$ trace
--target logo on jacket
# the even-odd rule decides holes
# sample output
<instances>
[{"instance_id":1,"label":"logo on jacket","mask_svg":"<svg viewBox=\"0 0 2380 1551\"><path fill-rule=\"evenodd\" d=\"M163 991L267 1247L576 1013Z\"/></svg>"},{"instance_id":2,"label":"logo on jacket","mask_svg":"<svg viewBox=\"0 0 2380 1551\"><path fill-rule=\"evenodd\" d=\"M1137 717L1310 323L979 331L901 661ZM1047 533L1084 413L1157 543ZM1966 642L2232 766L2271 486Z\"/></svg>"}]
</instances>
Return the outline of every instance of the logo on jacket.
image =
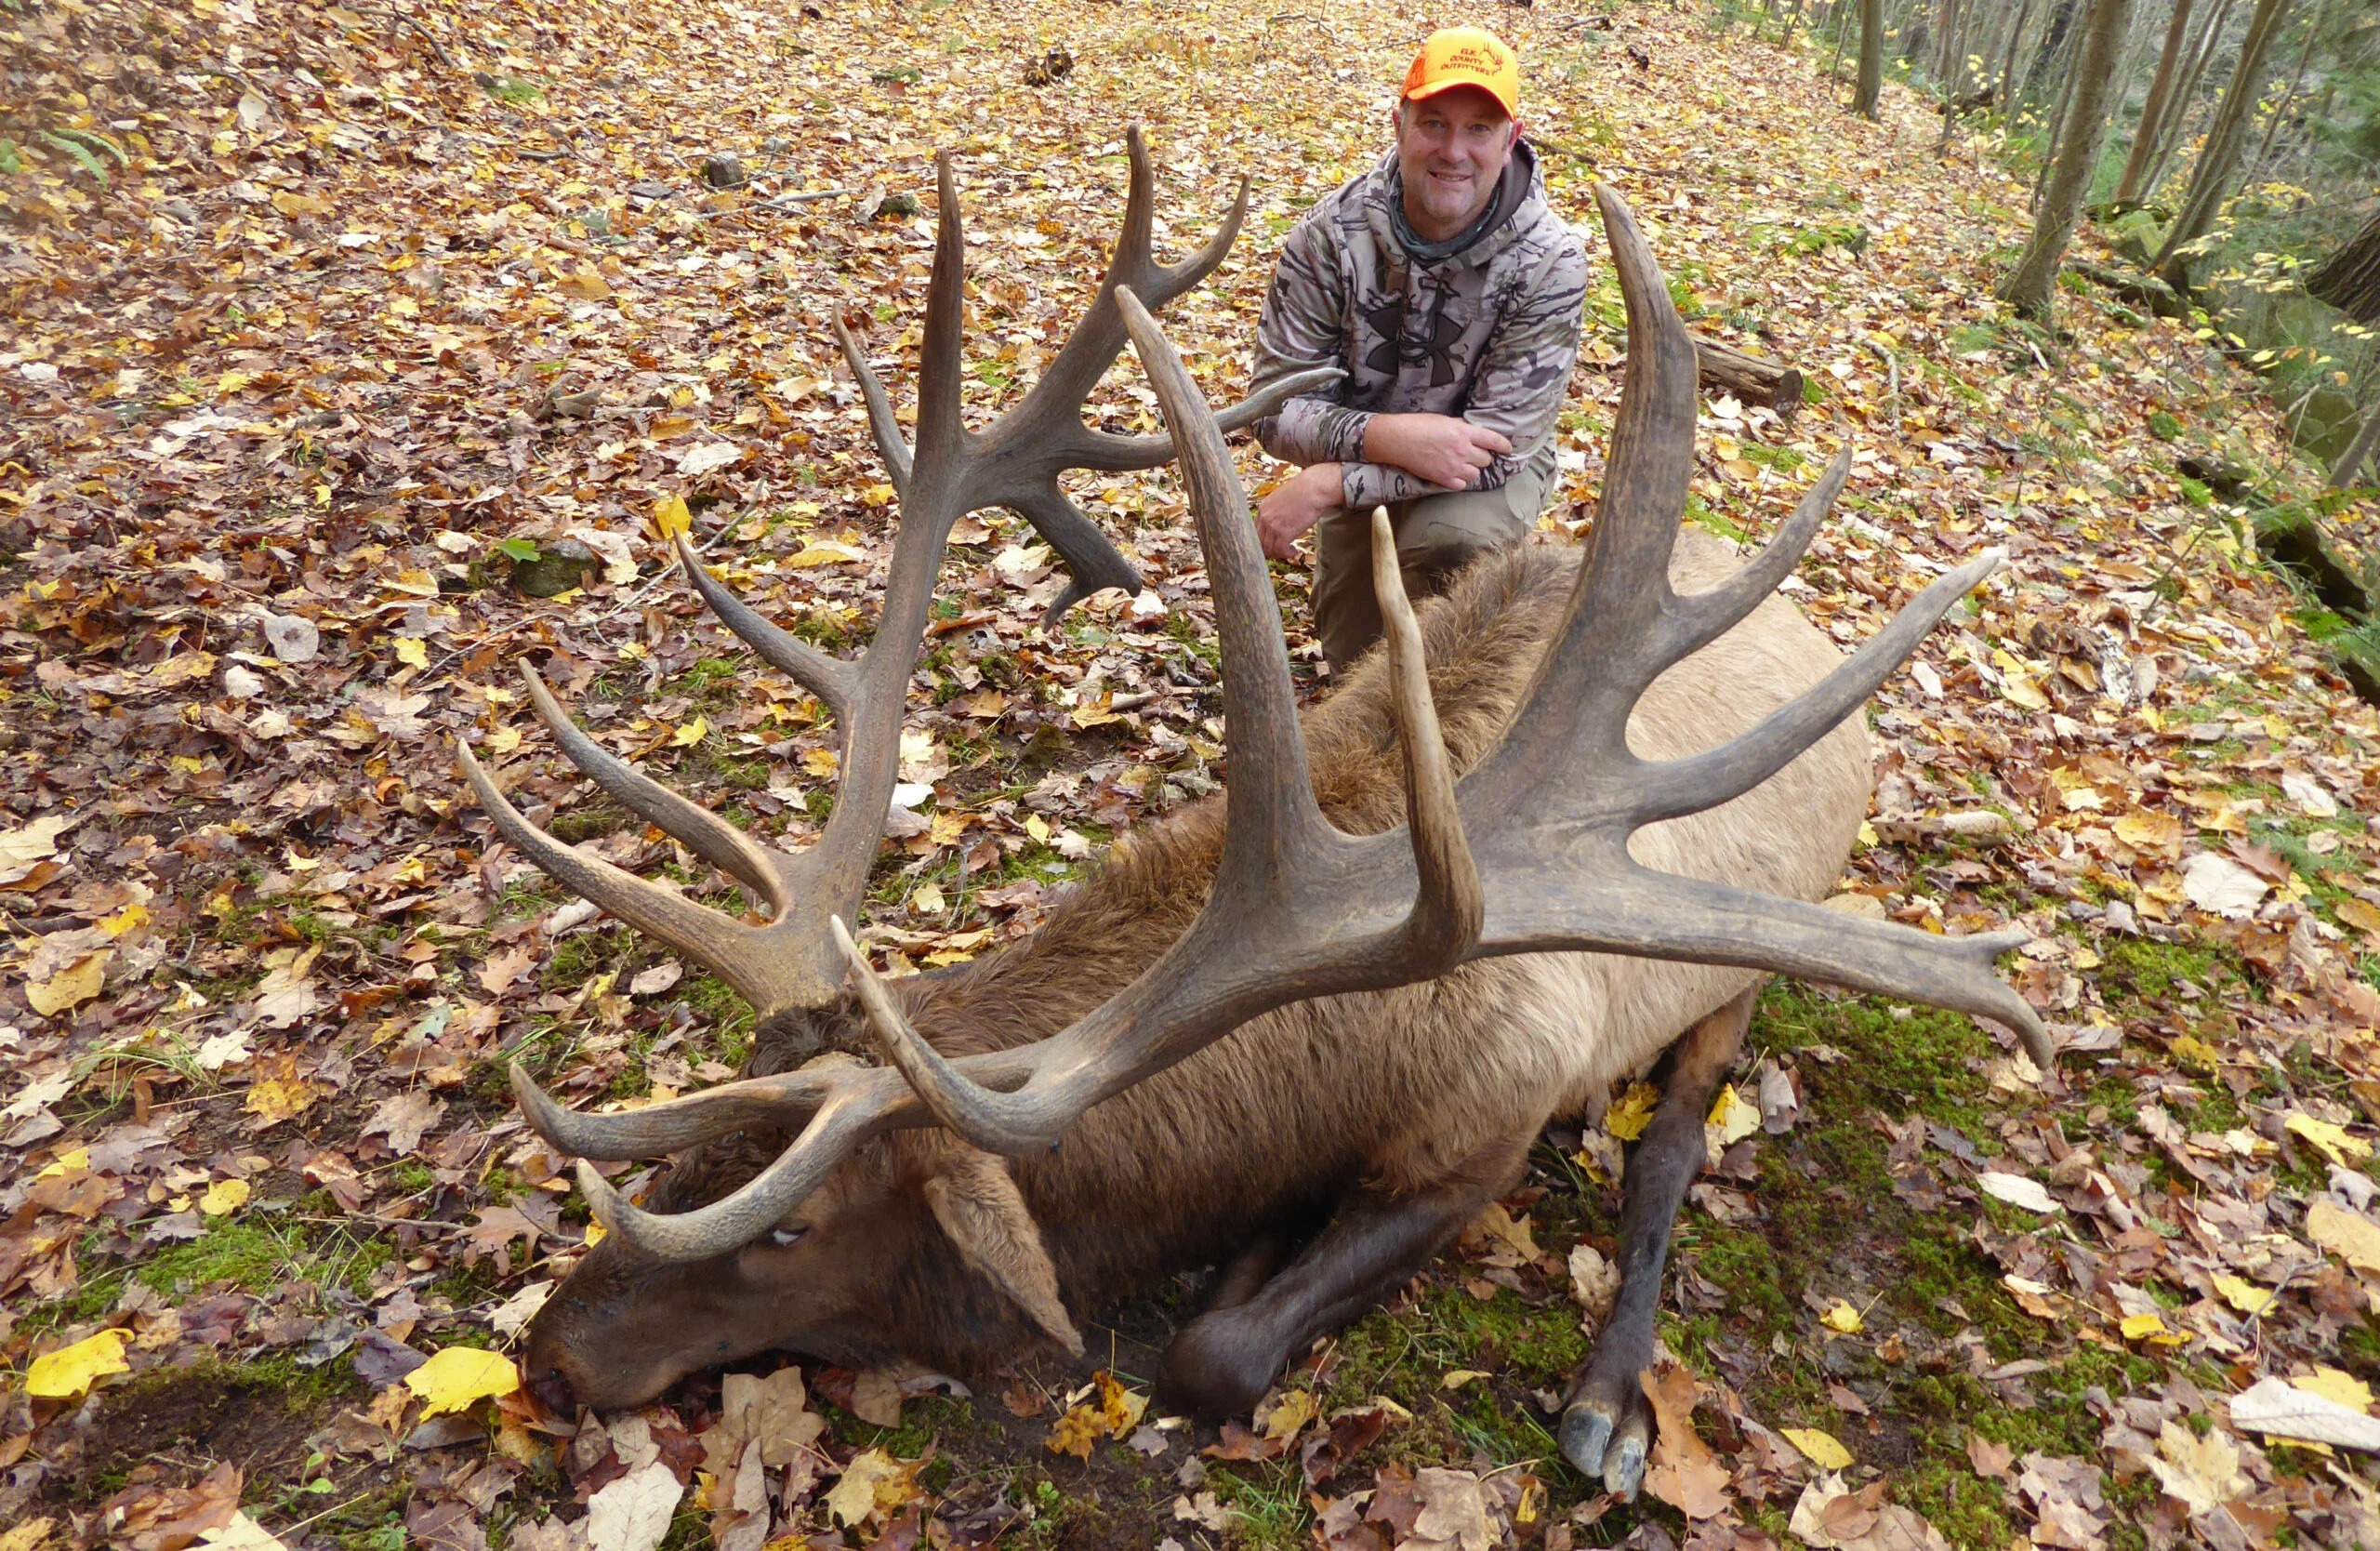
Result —
<instances>
[{"instance_id":1,"label":"logo on jacket","mask_svg":"<svg viewBox=\"0 0 2380 1551\"><path fill-rule=\"evenodd\" d=\"M1389 293L1379 305L1358 310L1367 326L1380 341L1365 357L1366 367L1383 376L1397 377L1406 366L1429 365L1431 388L1455 384L1459 377L1452 352L1463 331L1461 325L1446 317L1446 305L1455 295L1452 285L1425 277L1419 283L1429 299L1420 318L1411 317L1405 293Z\"/></svg>"}]
</instances>

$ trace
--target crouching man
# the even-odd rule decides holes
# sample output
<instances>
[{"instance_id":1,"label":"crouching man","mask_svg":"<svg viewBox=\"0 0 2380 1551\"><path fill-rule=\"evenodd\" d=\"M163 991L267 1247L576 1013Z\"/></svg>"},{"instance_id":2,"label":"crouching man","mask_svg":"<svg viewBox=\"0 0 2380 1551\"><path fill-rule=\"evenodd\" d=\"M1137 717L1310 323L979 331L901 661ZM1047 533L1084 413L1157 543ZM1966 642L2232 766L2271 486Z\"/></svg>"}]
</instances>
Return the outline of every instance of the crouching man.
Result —
<instances>
[{"instance_id":1,"label":"crouching man","mask_svg":"<svg viewBox=\"0 0 2380 1551\"><path fill-rule=\"evenodd\" d=\"M1431 593L1476 554L1518 541L1535 524L1554 486L1554 433L1580 342L1586 276L1583 242L1549 206L1536 153L1520 136L1518 64L1511 49L1490 32L1463 26L1432 33L1410 67L1392 119L1395 145L1378 166L1320 200L1289 236L1258 325L1254 386L1316 365L1341 365L1347 374L1332 390L1291 400L1257 428L1266 451L1303 469L1263 498L1256 519L1267 556L1292 560L1297 538L1316 528L1313 626L1335 671L1360 656L1382 630L1369 574L1370 510L1388 507L1408 594Z\"/></svg>"}]
</instances>

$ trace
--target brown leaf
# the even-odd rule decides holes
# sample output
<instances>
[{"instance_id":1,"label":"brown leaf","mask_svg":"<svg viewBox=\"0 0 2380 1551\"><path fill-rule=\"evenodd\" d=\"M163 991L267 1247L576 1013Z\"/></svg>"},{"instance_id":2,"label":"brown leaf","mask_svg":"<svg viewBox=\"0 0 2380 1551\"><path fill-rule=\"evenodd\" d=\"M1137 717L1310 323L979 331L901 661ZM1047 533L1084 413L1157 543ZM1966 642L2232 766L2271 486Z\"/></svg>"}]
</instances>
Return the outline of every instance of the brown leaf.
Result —
<instances>
[{"instance_id":1,"label":"brown leaf","mask_svg":"<svg viewBox=\"0 0 2380 1551\"><path fill-rule=\"evenodd\" d=\"M423 1090L406 1090L381 1102L360 1129L361 1135L380 1134L387 1137L391 1150L402 1157L416 1150L424 1133L434 1127L444 1112L444 1103Z\"/></svg>"}]
</instances>

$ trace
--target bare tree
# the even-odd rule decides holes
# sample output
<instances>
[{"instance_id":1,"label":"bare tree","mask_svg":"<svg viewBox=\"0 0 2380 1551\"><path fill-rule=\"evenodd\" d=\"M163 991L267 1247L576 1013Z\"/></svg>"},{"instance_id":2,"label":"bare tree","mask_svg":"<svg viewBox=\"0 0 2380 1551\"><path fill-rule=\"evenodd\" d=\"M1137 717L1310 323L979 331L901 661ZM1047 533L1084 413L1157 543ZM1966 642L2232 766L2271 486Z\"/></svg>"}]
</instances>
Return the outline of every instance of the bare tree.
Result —
<instances>
[{"instance_id":1,"label":"bare tree","mask_svg":"<svg viewBox=\"0 0 2380 1551\"><path fill-rule=\"evenodd\" d=\"M2193 173L2180 213L2150 266L2179 291L2188 288L2187 263L2178 251L2205 234L2228 193L2241 157L2254 109L2262 90L2276 39L2292 0L2258 0L2241 52Z\"/></svg>"},{"instance_id":2,"label":"bare tree","mask_svg":"<svg viewBox=\"0 0 2380 1551\"><path fill-rule=\"evenodd\" d=\"M1884 0L1859 0L1861 34L1854 103L1855 112L1872 121L1878 118L1883 60Z\"/></svg>"},{"instance_id":3,"label":"bare tree","mask_svg":"<svg viewBox=\"0 0 2380 1551\"><path fill-rule=\"evenodd\" d=\"M2024 257L1999 294L2022 315L2043 319L2048 315L2055 282L2095 167L2115 84L2117 59L2125 36L2130 0L2093 0L2076 64L2074 96L2061 130L2057 161Z\"/></svg>"},{"instance_id":4,"label":"bare tree","mask_svg":"<svg viewBox=\"0 0 2380 1551\"><path fill-rule=\"evenodd\" d=\"M2140 184L2159 139L2162 120L2173 99L2173 89L2186 49L2188 24L2195 0L2176 0L2161 55L2114 197L2116 203L2128 203L2140 195Z\"/></svg>"}]
</instances>

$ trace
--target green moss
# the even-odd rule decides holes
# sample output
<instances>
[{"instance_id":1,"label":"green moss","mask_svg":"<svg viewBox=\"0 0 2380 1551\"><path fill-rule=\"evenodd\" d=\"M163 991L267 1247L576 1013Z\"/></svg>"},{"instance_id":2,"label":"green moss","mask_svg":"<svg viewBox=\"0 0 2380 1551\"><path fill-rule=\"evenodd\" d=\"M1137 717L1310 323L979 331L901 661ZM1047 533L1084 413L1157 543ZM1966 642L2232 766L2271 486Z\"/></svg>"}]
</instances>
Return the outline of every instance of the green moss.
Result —
<instances>
[{"instance_id":1,"label":"green moss","mask_svg":"<svg viewBox=\"0 0 2380 1551\"><path fill-rule=\"evenodd\" d=\"M229 1281L247 1292L260 1292L288 1278L288 1273L306 1258L301 1235L278 1230L258 1213L217 1222L194 1239L163 1249L139 1265L135 1273L139 1280L165 1297L178 1298L208 1286Z\"/></svg>"}]
</instances>

